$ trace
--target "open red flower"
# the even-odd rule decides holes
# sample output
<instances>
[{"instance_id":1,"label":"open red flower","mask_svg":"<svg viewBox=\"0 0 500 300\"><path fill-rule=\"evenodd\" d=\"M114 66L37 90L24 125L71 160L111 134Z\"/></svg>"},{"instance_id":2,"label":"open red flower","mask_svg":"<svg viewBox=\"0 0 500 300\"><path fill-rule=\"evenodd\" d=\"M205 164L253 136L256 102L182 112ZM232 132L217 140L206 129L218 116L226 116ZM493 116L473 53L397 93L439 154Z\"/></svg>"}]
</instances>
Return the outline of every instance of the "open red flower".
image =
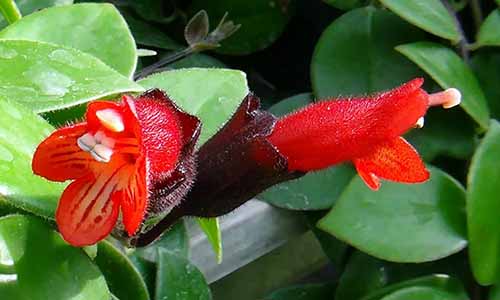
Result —
<instances>
[{"instance_id":1,"label":"open red flower","mask_svg":"<svg viewBox=\"0 0 500 300\"><path fill-rule=\"evenodd\" d=\"M417 78L395 89L368 97L331 99L313 104L280 119L268 139L287 159L289 171L312 171L322 169L344 161L352 161L361 177L370 188L377 190L380 186L380 178L399 182L414 183L423 182L429 178L429 173L415 149L401 136L411 128L423 126L423 117L430 106L441 105L447 109L460 103L460 93L455 89L449 89L443 92L429 95L422 89L423 79Z\"/></svg>"},{"instance_id":2,"label":"open red flower","mask_svg":"<svg viewBox=\"0 0 500 300\"><path fill-rule=\"evenodd\" d=\"M176 199L170 199L163 194L161 189L173 190L184 182L193 183L186 179L186 167L182 163L191 155L200 130L200 124L198 119L180 111L160 90L152 90L135 99L129 96L123 96L121 103L98 101L89 104L86 114L86 122L71 125L57 130L41 143L36 150L32 164L34 173L53 181L74 180L65 190L61 197L56 213L56 220L59 230L66 241L75 246L80 246L94 244L108 235L113 230L119 219L129 237L137 233L147 213L155 213L175 206L185 193L176 193Z\"/></svg>"}]
</instances>

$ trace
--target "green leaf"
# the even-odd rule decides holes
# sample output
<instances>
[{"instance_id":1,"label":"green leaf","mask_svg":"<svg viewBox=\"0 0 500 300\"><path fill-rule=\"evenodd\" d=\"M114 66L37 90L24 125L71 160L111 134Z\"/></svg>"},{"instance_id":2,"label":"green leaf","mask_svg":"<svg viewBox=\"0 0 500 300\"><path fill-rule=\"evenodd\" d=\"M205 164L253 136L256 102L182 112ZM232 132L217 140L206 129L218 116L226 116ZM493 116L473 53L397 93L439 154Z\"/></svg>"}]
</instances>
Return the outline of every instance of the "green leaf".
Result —
<instances>
[{"instance_id":1,"label":"green leaf","mask_svg":"<svg viewBox=\"0 0 500 300\"><path fill-rule=\"evenodd\" d=\"M220 53L235 55L242 55L252 53L265 48L272 44L281 34L284 30L293 12L291 1L263 0L253 0L250 6L246 0L214 0L210 1L200 0L194 0L188 10L192 16L202 9L207 11L209 17L213 28L217 25L226 12L228 13L228 19L232 21L236 24L241 24L241 28L227 40L222 41L220 48L215 50Z\"/></svg>"},{"instance_id":2,"label":"green leaf","mask_svg":"<svg viewBox=\"0 0 500 300\"><path fill-rule=\"evenodd\" d=\"M484 94L476 78L470 69L454 51L446 47L439 44L428 42L417 42L396 47L397 50L403 54L425 71L443 88L447 88L454 87L459 89L462 94L462 100L461 107L484 129L488 127L489 113Z\"/></svg>"},{"instance_id":3,"label":"green leaf","mask_svg":"<svg viewBox=\"0 0 500 300\"><path fill-rule=\"evenodd\" d=\"M365 94L392 88L419 75L420 71L392 48L398 45L423 38L422 33L390 12L376 9L372 7L365 7L348 12L335 20L322 34L315 48L311 65L311 80L315 95L319 98Z\"/></svg>"},{"instance_id":4,"label":"green leaf","mask_svg":"<svg viewBox=\"0 0 500 300\"><path fill-rule=\"evenodd\" d=\"M445 173L435 168L430 168L431 178L426 183L408 185L385 181L379 191L373 192L367 187L359 177L355 177L344 191L334 207L318 224L319 227L340 239L371 255L385 260L397 262L412 262L416 263L435 260L448 256L459 251L465 247L467 243L465 236L465 218L464 214L465 194L463 189L458 182Z\"/></svg>"},{"instance_id":5,"label":"green leaf","mask_svg":"<svg viewBox=\"0 0 500 300\"><path fill-rule=\"evenodd\" d=\"M155 295L156 269L156 263L151 262L137 255L133 254L129 256L131 261L139 272L142 278L146 284L149 294L150 295Z\"/></svg>"},{"instance_id":6,"label":"green leaf","mask_svg":"<svg viewBox=\"0 0 500 300\"><path fill-rule=\"evenodd\" d=\"M182 300L208 300L212 299L211 293L209 288L202 273L184 257L181 257L164 250L159 249L159 254L156 289L156 294L155 299Z\"/></svg>"},{"instance_id":7,"label":"green leaf","mask_svg":"<svg viewBox=\"0 0 500 300\"><path fill-rule=\"evenodd\" d=\"M469 159L473 152L475 147L475 124L467 116L463 111L455 109L450 110L432 109L427 112L425 119L425 126L419 129L411 130L405 137L418 151L422 158L426 161L431 161L437 157L443 155L464 160ZM457 120L460 120L461 125L457 126Z\"/></svg>"},{"instance_id":8,"label":"green leaf","mask_svg":"<svg viewBox=\"0 0 500 300\"><path fill-rule=\"evenodd\" d=\"M399 290L416 286L421 287L426 287L448 291L458 296L454 300L469 300L460 282L455 278L440 274L436 274L418 278L402 282L391 285L373 292L359 300L378 300L385 299L384 297ZM418 300L430 300L434 298L422 298Z\"/></svg>"},{"instance_id":9,"label":"green leaf","mask_svg":"<svg viewBox=\"0 0 500 300\"><path fill-rule=\"evenodd\" d=\"M56 45L39 42L23 40L0 40L0 70L10 70L2 73L0 80L0 101L11 100L24 104L37 112L43 112L72 106L108 96L125 92L142 91L141 87L110 68L94 57L77 50Z\"/></svg>"},{"instance_id":10,"label":"green leaf","mask_svg":"<svg viewBox=\"0 0 500 300\"><path fill-rule=\"evenodd\" d=\"M303 285L299 285L280 289L263 298L263 300L317 300L332 299L335 292L335 286L332 284L307 284ZM346 298L341 300L347 300Z\"/></svg>"},{"instance_id":11,"label":"green leaf","mask_svg":"<svg viewBox=\"0 0 500 300\"><path fill-rule=\"evenodd\" d=\"M10 264L16 272L12 275L1 275L0 292L2 299L37 300L49 299L54 300L80 299L99 300L108 300L110 296L105 280L97 267L81 249L72 247L65 243L58 233L51 230L47 224L38 218L27 216L14 215L0 218L0 255L2 264Z\"/></svg>"},{"instance_id":12,"label":"green leaf","mask_svg":"<svg viewBox=\"0 0 500 300\"><path fill-rule=\"evenodd\" d=\"M382 261L369 256L361 252L355 252L348 261L346 268L342 274L335 294L335 299L350 300L359 299L370 292L386 285L388 281L388 277L385 265Z\"/></svg>"},{"instance_id":13,"label":"green leaf","mask_svg":"<svg viewBox=\"0 0 500 300\"><path fill-rule=\"evenodd\" d=\"M500 46L500 30L499 32L500 24L500 9L494 9L488 16L484 21L481 26L477 34L476 42L477 46Z\"/></svg>"},{"instance_id":14,"label":"green leaf","mask_svg":"<svg viewBox=\"0 0 500 300\"><path fill-rule=\"evenodd\" d=\"M476 53L471 60L471 66L477 77L486 96L487 102L491 112L492 117L500 119L500 90L497 85L500 81L500 53L496 52L485 52Z\"/></svg>"},{"instance_id":15,"label":"green leaf","mask_svg":"<svg viewBox=\"0 0 500 300\"><path fill-rule=\"evenodd\" d=\"M202 68L226 68L226 65L220 61L210 56L200 53L195 53L168 65L169 67L174 69L191 68L195 67Z\"/></svg>"},{"instance_id":16,"label":"green leaf","mask_svg":"<svg viewBox=\"0 0 500 300\"><path fill-rule=\"evenodd\" d=\"M147 247L141 248L136 249L135 254L149 261L153 262L157 262L158 249L164 249L170 252L179 256L186 257L188 256L189 246L189 239L184 222L183 221L179 221L167 232L157 241Z\"/></svg>"},{"instance_id":17,"label":"green leaf","mask_svg":"<svg viewBox=\"0 0 500 300\"><path fill-rule=\"evenodd\" d=\"M350 181L355 173L354 169L349 165L339 165L323 170L315 172L311 172L300 178L282 183L269 188L258 196L259 199L281 208L296 210L314 210L327 209L333 206L346 186Z\"/></svg>"},{"instance_id":18,"label":"green leaf","mask_svg":"<svg viewBox=\"0 0 500 300\"><path fill-rule=\"evenodd\" d=\"M98 252L95 261L98 266L105 277L111 291L115 296L121 300L148 300L150 299L146 285L138 271L127 257L110 243L106 241L103 241L98 244ZM74 272L78 272L76 269Z\"/></svg>"},{"instance_id":19,"label":"green leaf","mask_svg":"<svg viewBox=\"0 0 500 300\"><path fill-rule=\"evenodd\" d=\"M461 36L455 21L446 8L440 0L427 0L411 1L389 0L381 0L382 4L404 19L416 26L439 37L450 40L454 43L457 43L461 38Z\"/></svg>"},{"instance_id":20,"label":"green leaf","mask_svg":"<svg viewBox=\"0 0 500 300\"><path fill-rule=\"evenodd\" d=\"M500 289L499 285L494 285L490 290L490 291L489 295L488 300L500 300Z\"/></svg>"},{"instance_id":21,"label":"green leaf","mask_svg":"<svg viewBox=\"0 0 500 300\"><path fill-rule=\"evenodd\" d=\"M28 15L38 10L53 6L68 5L73 3L73 0L27 0L29 1L23 0L25 1L16 1L19 9L24 16ZM4 19L0 14L0 29L1 29L9 24Z\"/></svg>"},{"instance_id":22,"label":"green leaf","mask_svg":"<svg viewBox=\"0 0 500 300\"><path fill-rule=\"evenodd\" d=\"M500 250L498 246L500 243L500 232L495 228L500 228L500 219L497 214L500 208L500 199L498 196L500 193L500 170L498 167L498 162L500 158L500 124L496 121L490 122L490 128L473 156L468 176L467 205L469 244L469 255L472 269L475 277L478 282L484 285L492 284L500 281Z\"/></svg>"},{"instance_id":23,"label":"green leaf","mask_svg":"<svg viewBox=\"0 0 500 300\"><path fill-rule=\"evenodd\" d=\"M225 69L215 69L192 68L164 72L152 75L139 81L140 85L147 89L152 88L160 88L167 92L171 99L185 111L196 116L201 119L203 126L198 145L202 145L223 126L234 113L244 98L249 92L246 80L246 74L240 71Z\"/></svg>"},{"instance_id":24,"label":"green leaf","mask_svg":"<svg viewBox=\"0 0 500 300\"><path fill-rule=\"evenodd\" d=\"M413 286L399 290L384 297L380 300L420 300L424 299L429 300L468 300L469 298L461 291L449 291L438 288L430 287Z\"/></svg>"},{"instance_id":25,"label":"green leaf","mask_svg":"<svg viewBox=\"0 0 500 300\"><path fill-rule=\"evenodd\" d=\"M283 116L289 113L307 105L313 102L312 94L308 93L302 93L304 94L299 94L285 99L277 103L269 108L269 112L277 116Z\"/></svg>"},{"instance_id":26,"label":"green leaf","mask_svg":"<svg viewBox=\"0 0 500 300\"><path fill-rule=\"evenodd\" d=\"M349 10L363 6L364 6L369 2L366 0L322 0L333 7L344 10Z\"/></svg>"},{"instance_id":27,"label":"green leaf","mask_svg":"<svg viewBox=\"0 0 500 300\"><path fill-rule=\"evenodd\" d=\"M54 7L34 13L9 26L0 33L0 38L9 39L22 39L46 42L74 48L86 53L93 55L128 78L133 75L137 61L137 56L135 43L126 23L114 6L107 4L86 3L66 6ZM69 57L61 54L56 57L66 62L71 61Z\"/></svg>"},{"instance_id":28,"label":"green leaf","mask_svg":"<svg viewBox=\"0 0 500 300\"><path fill-rule=\"evenodd\" d=\"M136 18L129 14L125 14L124 16L128 24L137 44L169 50L177 50L183 47L164 33L156 27L151 25Z\"/></svg>"},{"instance_id":29,"label":"green leaf","mask_svg":"<svg viewBox=\"0 0 500 300\"><path fill-rule=\"evenodd\" d=\"M63 189L64 185L48 181L40 177L33 174L31 166L31 160L36 147L42 140L55 129L41 118L21 105L7 101L0 101L0 111L2 111L2 116L0 119L0 197L4 199L7 203L13 206L47 218L53 218L58 199Z\"/></svg>"},{"instance_id":30,"label":"green leaf","mask_svg":"<svg viewBox=\"0 0 500 300\"><path fill-rule=\"evenodd\" d=\"M222 262L223 253L221 233L219 223L219 218L197 218L198 223L205 234L213 249L218 263Z\"/></svg>"}]
</instances>

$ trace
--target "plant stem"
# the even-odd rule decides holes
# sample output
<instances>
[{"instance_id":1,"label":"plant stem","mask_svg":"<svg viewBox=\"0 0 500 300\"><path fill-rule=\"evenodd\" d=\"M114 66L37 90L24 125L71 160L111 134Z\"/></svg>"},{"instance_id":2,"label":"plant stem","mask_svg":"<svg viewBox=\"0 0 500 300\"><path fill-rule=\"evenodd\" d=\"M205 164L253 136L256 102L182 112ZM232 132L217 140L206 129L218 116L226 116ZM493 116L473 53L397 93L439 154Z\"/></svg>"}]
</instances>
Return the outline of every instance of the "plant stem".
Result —
<instances>
[{"instance_id":1,"label":"plant stem","mask_svg":"<svg viewBox=\"0 0 500 300\"><path fill-rule=\"evenodd\" d=\"M442 0L443 5L444 5L448 12L452 17L455 23L455 25L460 34L461 38L457 45L457 47L463 60L468 64L469 62L469 44L466 37L465 33L457 16L453 8L447 0Z\"/></svg>"},{"instance_id":2,"label":"plant stem","mask_svg":"<svg viewBox=\"0 0 500 300\"><path fill-rule=\"evenodd\" d=\"M9 24L11 24L22 18L22 16L14 0L0 0L0 12L4 17Z\"/></svg>"},{"instance_id":3,"label":"plant stem","mask_svg":"<svg viewBox=\"0 0 500 300\"><path fill-rule=\"evenodd\" d=\"M470 0L470 4L471 8L476 31L478 31L483 21L483 15L482 13L481 6L478 0Z\"/></svg>"},{"instance_id":4,"label":"plant stem","mask_svg":"<svg viewBox=\"0 0 500 300\"><path fill-rule=\"evenodd\" d=\"M192 47L188 47L184 49L173 53L172 54L161 59L155 63L144 68L134 76L134 79L137 80L145 77L153 73L159 69L160 68L168 64L172 63L189 55L195 52L195 51Z\"/></svg>"}]
</instances>

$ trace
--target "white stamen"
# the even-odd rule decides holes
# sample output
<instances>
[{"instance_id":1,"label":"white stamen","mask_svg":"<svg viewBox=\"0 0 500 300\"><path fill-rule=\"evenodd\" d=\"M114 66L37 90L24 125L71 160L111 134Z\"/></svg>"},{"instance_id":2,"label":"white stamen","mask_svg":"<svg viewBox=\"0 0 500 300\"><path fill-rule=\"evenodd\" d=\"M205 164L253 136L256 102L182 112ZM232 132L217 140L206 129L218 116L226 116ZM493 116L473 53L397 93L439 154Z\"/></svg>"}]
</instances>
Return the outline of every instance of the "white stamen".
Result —
<instances>
[{"instance_id":1,"label":"white stamen","mask_svg":"<svg viewBox=\"0 0 500 300\"><path fill-rule=\"evenodd\" d=\"M113 149L107 147L101 144L97 144L90 153L94 159L100 162L109 162L113 153Z\"/></svg>"},{"instance_id":2,"label":"white stamen","mask_svg":"<svg viewBox=\"0 0 500 300\"><path fill-rule=\"evenodd\" d=\"M450 99L445 103L443 103L443 108L448 109L458 105L461 103L461 94L459 90L455 88L450 88L444 91L447 94L447 98Z\"/></svg>"},{"instance_id":3,"label":"white stamen","mask_svg":"<svg viewBox=\"0 0 500 300\"><path fill-rule=\"evenodd\" d=\"M415 125L416 128L420 128L424 127L424 117L420 117L417 121Z\"/></svg>"},{"instance_id":4,"label":"white stamen","mask_svg":"<svg viewBox=\"0 0 500 300\"><path fill-rule=\"evenodd\" d=\"M113 109L104 109L96 112L96 115L104 127L114 132L120 132L124 131L124 125L122 117L120 113Z\"/></svg>"},{"instance_id":5,"label":"white stamen","mask_svg":"<svg viewBox=\"0 0 500 300\"><path fill-rule=\"evenodd\" d=\"M89 133L87 133L77 139L77 143L80 148L84 151L89 152L94 148L97 143L94 137Z\"/></svg>"},{"instance_id":6,"label":"white stamen","mask_svg":"<svg viewBox=\"0 0 500 300\"><path fill-rule=\"evenodd\" d=\"M115 144L115 140L112 138L106 136L104 132L100 131L97 131L94 137L97 143L100 144L107 146L105 147L113 148Z\"/></svg>"}]
</instances>

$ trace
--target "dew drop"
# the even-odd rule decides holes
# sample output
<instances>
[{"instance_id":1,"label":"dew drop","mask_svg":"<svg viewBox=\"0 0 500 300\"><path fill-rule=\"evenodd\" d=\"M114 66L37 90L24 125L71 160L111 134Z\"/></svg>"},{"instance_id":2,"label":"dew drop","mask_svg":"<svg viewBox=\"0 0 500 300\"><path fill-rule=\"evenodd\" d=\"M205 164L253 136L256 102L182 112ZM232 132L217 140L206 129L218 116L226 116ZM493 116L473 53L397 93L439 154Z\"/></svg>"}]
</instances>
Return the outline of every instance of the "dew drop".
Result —
<instances>
[{"instance_id":1,"label":"dew drop","mask_svg":"<svg viewBox=\"0 0 500 300\"><path fill-rule=\"evenodd\" d=\"M69 51L62 49L58 49L53 51L47 56L53 61L55 61L78 69L82 69L85 68L85 64L83 64L75 58L75 56Z\"/></svg>"},{"instance_id":2,"label":"dew drop","mask_svg":"<svg viewBox=\"0 0 500 300\"><path fill-rule=\"evenodd\" d=\"M15 57L19 54L13 49L7 48L3 46L0 46L0 58L5 59L10 59Z\"/></svg>"},{"instance_id":3,"label":"dew drop","mask_svg":"<svg viewBox=\"0 0 500 300\"><path fill-rule=\"evenodd\" d=\"M41 65L35 65L28 70L23 73L24 76L39 88L41 95L62 97L68 92L68 88L72 86L74 82L70 78L54 69Z\"/></svg>"}]
</instances>

